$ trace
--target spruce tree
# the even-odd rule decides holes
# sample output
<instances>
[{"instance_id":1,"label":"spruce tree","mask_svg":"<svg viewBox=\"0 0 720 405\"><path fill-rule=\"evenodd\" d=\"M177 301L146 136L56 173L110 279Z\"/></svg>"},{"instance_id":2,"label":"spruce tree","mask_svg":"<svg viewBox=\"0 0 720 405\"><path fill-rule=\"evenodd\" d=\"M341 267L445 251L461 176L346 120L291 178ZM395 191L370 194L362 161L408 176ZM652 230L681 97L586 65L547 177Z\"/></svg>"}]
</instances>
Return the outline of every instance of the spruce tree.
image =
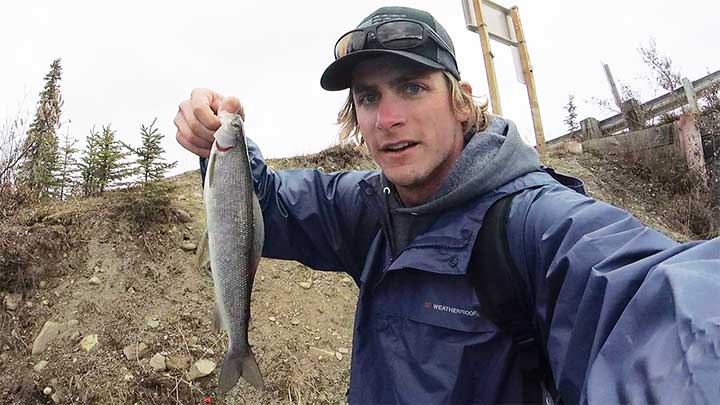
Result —
<instances>
[{"instance_id":1,"label":"spruce tree","mask_svg":"<svg viewBox=\"0 0 720 405\"><path fill-rule=\"evenodd\" d=\"M176 166L177 162L167 163L162 156L165 151L161 145L163 136L155 126L157 119L154 119L148 127L141 123L141 131L142 144L138 149L125 144L126 148L133 152L138 158L134 163L133 173L139 177L138 182L141 186L141 194L133 206L133 213L136 219L141 222L154 218L169 204L173 185L163 180L168 170Z\"/></svg>"},{"instance_id":2,"label":"spruce tree","mask_svg":"<svg viewBox=\"0 0 720 405\"><path fill-rule=\"evenodd\" d=\"M167 171L176 166L177 162L169 163L165 162L162 154L165 152L161 145L163 136L155 126L157 119L156 117L148 127L142 124L140 129L142 144L138 149L126 144L122 144L139 158L134 162L134 167L133 172L139 176L139 183L143 185L163 179Z\"/></svg>"},{"instance_id":3,"label":"spruce tree","mask_svg":"<svg viewBox=\"0 0 720 405\"><path fill-rule=\"evenodd\" d=\"M79 164L83 195L87 197L98 193L99 188L98 184L99 170L99 153L100 135L94 127L90 130L90 134L86 138L86 144L84 153Z\"/></svg>"},{"instance_id":4,"label":"spruce tree","mask_svg":"<svg viewBox=\"0 0 720 405\"><path fill-rule=\"evenodd\" d=\"M62 72L60 58L52 62L50 71L45 77L45 84L40 96L35 117L28 131L23 149L27 151L19 167L18 180L19 185L28 189L34 195L41 197L50 197L57 189L58 181L55 175L59 171L60 163L58 145L58 138L56 132L60 125L60 118L62 102L59 84Z\"/></svg>"},{"instance_id":5,"label":"spruce tree","mask_svg":"<svg viewBox=\"0 0 720 405\"><path fill-rule=\"evenodd\" d=\"M76 157L78 150L75 146L78 140L71 138L68 130L63 139L63 145L60 151L60 167L56 177L59 181L58 196L61 200L65 200L71 195L72 195L79 182L78 175L78 163Z\"/></svg>"},{"instance_id":6,"label":"spruce tree","mask_svg":"<svg viewBox=\"0 0 720 405\"><path fill-rule=\"evenodd\" d=\"M101 132L96 132L94 128L86 140L86 148L85 153L79 166L83 182L83 191L85 196L90 196L100 194L109 188L124 185L121 181L130 175L128 164L122 161L129 154L122 151L122 144L115 140L115 132L109 126L103 126Z\"/></svg>"}]
</instances>

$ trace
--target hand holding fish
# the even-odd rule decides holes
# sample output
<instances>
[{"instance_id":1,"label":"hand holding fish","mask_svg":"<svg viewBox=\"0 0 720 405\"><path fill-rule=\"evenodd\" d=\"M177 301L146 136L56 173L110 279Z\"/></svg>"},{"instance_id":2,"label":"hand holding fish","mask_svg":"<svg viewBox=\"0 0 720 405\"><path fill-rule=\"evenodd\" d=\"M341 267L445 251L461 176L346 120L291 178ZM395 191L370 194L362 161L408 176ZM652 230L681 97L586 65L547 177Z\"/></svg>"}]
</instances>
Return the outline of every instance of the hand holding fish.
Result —
<instances>
[{"instance_id":1,"label":"hand holding fish","mask_svg":"<svg viewBox=\"0 0 720 405\"><path fill-rule=\"evenodd\" d=\"M215 132L220 128L221 122L218 116L221 111L239 115L244 119L243 107L238 98L234 97L225 97L211 89L193 89L190 98L182 102L173 122L177 128L176 139L184 148L197 155L205 158L209 157Z\"/></svg>"}]
</instances>

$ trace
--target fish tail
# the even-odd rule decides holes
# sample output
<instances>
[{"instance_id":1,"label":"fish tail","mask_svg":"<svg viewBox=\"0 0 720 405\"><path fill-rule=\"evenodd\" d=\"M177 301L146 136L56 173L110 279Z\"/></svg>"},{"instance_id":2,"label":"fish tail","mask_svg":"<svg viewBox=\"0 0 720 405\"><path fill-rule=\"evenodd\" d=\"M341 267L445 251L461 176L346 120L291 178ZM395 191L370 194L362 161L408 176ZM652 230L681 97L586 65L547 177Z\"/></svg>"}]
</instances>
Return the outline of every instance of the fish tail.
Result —
<instances>
[{"instance_id":1,"label":"fish tail","mask_svg":"<svg viewBox=\"0 0 720 405\"><path fill-rule=\"evenodd\" d=\"M221 393L226 393L236 385L240 375L250 384L260 391L264 390L264 381L252 351L249 349L244 353L234 353L228 352L225 356L223 362L219 379L219 388Z\"/></svg>"}]
</instances>

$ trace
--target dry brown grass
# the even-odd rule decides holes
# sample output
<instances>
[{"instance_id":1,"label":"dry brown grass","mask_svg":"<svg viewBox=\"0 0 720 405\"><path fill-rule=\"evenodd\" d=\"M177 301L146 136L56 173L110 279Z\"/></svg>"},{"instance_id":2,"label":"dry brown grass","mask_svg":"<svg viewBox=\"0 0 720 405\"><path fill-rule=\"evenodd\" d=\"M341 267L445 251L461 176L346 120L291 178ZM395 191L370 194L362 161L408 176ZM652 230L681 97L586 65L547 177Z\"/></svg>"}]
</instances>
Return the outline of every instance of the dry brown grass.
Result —
<instances>
[{"instance_id":1,"label":"dry brown grass","mask_svg":"<svg viewBox=\"0 0 720 405\"><path fill-rule=\"evenodd\" d=\"M364 151L362 148L347 144L339 144L331 147L315 154L305 155L281 159L269 159L268 162L272 167L278 170L297 168L314 168L326 172L333 172L343 170L372 170L377 169L377 166Z\"/></svg>"},{"instance_id":2,"label":"dry brown grass","mask_svg":"<svg viewBox=\"0 0 720 405\"><path fill-rule=\"evenodd\" d=\"M600 157L609 163L618 165L629 175L633 175L643 182L643 187L653 195L648 201L655 209L665 213L666 222L676 229L680 229L689 235L691 239L708 239L720 235L720 208L710 188L702 182L699 176L689 170L683 159L669 149L659 149L651 154L645 154L641 157L632 154L622 155L608 155Z\"/></svg>"}]
</instances>

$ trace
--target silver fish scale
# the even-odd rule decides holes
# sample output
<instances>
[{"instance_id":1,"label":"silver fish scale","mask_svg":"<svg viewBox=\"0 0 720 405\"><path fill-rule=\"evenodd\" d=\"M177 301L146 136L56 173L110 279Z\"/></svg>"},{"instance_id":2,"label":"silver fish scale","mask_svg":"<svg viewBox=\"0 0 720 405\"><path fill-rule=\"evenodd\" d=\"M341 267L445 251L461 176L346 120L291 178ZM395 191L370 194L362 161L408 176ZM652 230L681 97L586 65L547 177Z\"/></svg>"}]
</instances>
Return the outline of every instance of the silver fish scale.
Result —
<instances>
[{"instance_id":1,"label":"silver fish scale","mask_svg":"<svg viewBox=\"0 0 720 405\"><path fill-rule=\"evenodd\" d=\"M228 352L245 352L248 348L248 327L250 315L250 298L252 286L250 280L250 271L254 261L253 202L254 192L244 137L238 135L239 144L226 152L219 152L213 144L211 162L205 188L205 198L210 258L216 297L223 325L228 331L230 341ZM232 130L229 125L223 124L222 130Z\"/></svg>"}]
</instances>

